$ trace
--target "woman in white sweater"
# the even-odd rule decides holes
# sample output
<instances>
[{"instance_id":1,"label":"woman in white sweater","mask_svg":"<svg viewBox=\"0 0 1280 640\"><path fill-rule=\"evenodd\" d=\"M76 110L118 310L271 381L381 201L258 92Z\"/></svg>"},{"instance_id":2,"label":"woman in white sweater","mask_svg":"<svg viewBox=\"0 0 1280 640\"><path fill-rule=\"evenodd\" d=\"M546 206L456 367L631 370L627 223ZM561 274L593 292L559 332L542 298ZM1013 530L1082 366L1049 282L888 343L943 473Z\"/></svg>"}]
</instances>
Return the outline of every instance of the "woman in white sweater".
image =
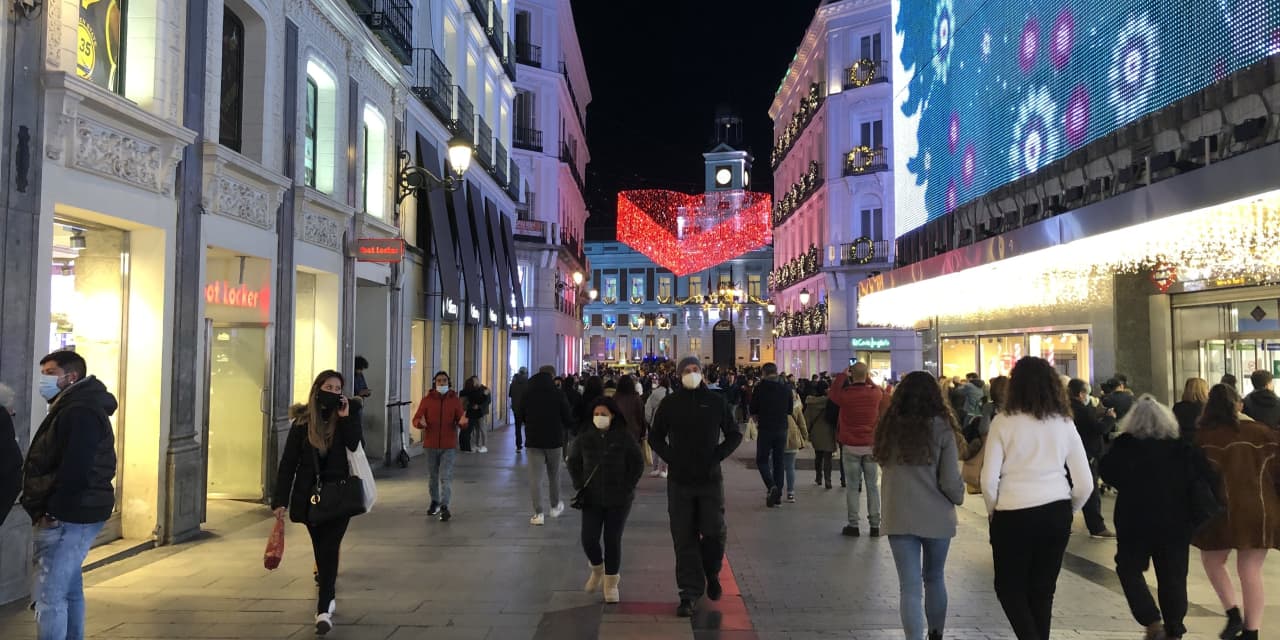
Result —
<instances>
[{"instance_id":1,"label":"woman in white sweater","mask_svg":"<svg viewBox=\"0 0 1280 640\"><path fill-rule=\"evenodd\" d=\"M993 419L984 449L982 491L991 520L990 529L996 593L1018 640L1049 640L1052 607L1057 579L1069 538L1074 512L1079 511L1091 495L1093 478L1082 442L1076 430L1067 394L1055 369L1045 359L1026 357L1018 361L1011 374L1004 412Z\"/></svg>"}]
</instances>

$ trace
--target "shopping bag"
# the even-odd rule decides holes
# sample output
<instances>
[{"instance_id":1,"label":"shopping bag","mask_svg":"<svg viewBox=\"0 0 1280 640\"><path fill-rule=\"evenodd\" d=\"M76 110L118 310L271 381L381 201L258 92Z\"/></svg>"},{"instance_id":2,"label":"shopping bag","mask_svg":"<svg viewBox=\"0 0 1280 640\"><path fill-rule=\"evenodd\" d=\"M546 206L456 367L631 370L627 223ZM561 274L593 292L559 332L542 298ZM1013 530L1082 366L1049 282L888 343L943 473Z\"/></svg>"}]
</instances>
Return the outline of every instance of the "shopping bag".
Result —
<instances>
[{"instance_id":1,"label":"shopping bag","mask_svg":"<svg viewBox=\"0 0 1280 640\"><path fill-rule=\"evenodd\" d=\"M377 496L376 484L371 467L365 454L362 442L354 452L347 449L347 453L350 475L359 478L363 486L363 494L365 513L369 512L376 500Z\"/></svg>"},{"instance_id":2,"label":"shopping bag","mask_svg":"<svg viewBox=\"0 0 1280 640\"><path fill-rule=\"evenodd\" d=\"M641 440L641 445L645 466L653 466L653 452L647 438Z\"/></svg>"},{"instance_id":3,"label":"shopping bag","mask_svg":"<svg viewBox=\"0 0 1280 640\"><path fill-rule=\"evenodd\" d=\"M272 531L268 539L264 555L264 567L268 570L273 570L279 567L283 556L285 544L284 532L285 522L284 517L277 517Z\"/></svg>"},{"instance_id":4,"label":"shopping bag","mask_svg":"<svg viewBox=\"0 0 1280 640\"><path fill-rule=\"evenodd\" d=\"M747 428L746 439L750 441L754 441L758 434L758 425L755 416L748 419Z\"/></svg>"}]
</instances>

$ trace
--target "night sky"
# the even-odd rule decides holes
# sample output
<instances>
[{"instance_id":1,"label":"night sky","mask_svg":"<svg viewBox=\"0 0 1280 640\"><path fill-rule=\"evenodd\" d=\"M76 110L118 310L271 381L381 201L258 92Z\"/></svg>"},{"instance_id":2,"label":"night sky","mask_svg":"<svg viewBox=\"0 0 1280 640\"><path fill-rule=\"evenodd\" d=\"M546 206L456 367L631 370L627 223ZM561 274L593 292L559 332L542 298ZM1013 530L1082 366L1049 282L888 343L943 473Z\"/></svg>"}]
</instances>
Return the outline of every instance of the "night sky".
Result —
<instances>
[{"instance_id":1,"label":"night sky","mask_svg":"<svg viewBox=\"0 0 1280 640\"><path fill-rule=\"evenodd\" d=\"M593 98L588 110L587 139L592 158L587 173L589 239L612 237L617 190L636 188L665 188L694 193L703 191L703 153L709 150L715 112L719 105L728 105L743 118L749 148L755 159L751 185L757 190L771 192L772 178L769 161L773 133L767 110L820 0L670 0L650 3L618 0L571 0Z\"/></svg>"}]
</instances>

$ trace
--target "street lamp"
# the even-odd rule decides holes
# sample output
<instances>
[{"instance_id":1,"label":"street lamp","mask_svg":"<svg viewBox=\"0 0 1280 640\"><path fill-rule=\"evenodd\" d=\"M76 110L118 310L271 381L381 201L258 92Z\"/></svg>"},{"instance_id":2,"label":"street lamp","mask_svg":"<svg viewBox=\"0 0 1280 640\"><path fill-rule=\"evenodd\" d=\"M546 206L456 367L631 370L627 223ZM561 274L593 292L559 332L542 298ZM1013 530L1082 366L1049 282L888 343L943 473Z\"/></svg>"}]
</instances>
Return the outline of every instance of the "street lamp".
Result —
<instances>
[{"instance_id":1,"label":"street lamp","mask_svg":"<svg viewBox=\"0 0 1280 640\"><path fill-rule=\"evenodd\" d=\"M400 164L398 202L402 202L409 195L421 192L427 192L439 188L452 192L457 190L462 183L462 177L470 167L473 151L472 143L466 138L456 134L448 143L447 154L449 170L444 177L437 176L424 167L411 164L411 155L408 150L401 150L399 154Z\"/></svg>"},{"instance_id":2,"label":"street lamp","mask_svg":"<svg viewBox=\"0 0 1280 640\"><path fill-rule=\"evenodd\" d=\"M776 304L771 301L766 305L767 312L772 315L776 312Z\"/></svg>"},{"instance_id":3,"label":"street lamp","mask_svg":"<svg viewBox=\"0 0 1280 640\"><path fill-rule=\"evenodd\" d=\"M799 294L799 300L802 306L806 306L809 304L811 297L810 293L806 287L801 290Z\"/></svg>"},{"instance_id":4,"label":"street lamp","mask_svg":"<svg viewBox=\"0 0 1280 640\"><path fill-rule=\"evenodd\" d=\"M579 271L575 271L572 275L572 279L575 285L582 285L584 278L583 274Z\"/></svg>"},{"instance_id":5,"label":"street lamp","mask_svg":"<svg viewBox=\"0 0 1280 640\"><path fill-rule=\"evenodd\" d=\"M598 297L599 293L597 289L593 288L588 291L588 296L591 301L595 301Z\"/></svg>"}]
</instances>

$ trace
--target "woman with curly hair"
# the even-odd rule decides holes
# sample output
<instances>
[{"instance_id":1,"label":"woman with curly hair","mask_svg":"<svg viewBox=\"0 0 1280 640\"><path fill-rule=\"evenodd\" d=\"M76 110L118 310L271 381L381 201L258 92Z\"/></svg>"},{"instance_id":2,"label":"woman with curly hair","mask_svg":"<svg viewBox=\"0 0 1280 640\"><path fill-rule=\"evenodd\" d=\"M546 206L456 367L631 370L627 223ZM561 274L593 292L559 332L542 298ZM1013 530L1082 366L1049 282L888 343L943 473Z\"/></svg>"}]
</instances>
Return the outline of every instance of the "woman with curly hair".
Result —
<instances>
[{"instance_id":1,"label":"woman with curly hair","mask_svg":"<svg viewBox=\"0 0 1280 640\"><path fill-rule=\"evenodd\" d=\"M930 373L919 371L906 375L894 392L887 412L879 420L875 435L874 456L883 470L883 530L888 536L900 582L900 615L908 640L924 640L927 628L929 640L940 639L945 625L947 604L944 568L951 540L956 535L957 521L955 507L963 503L965 492L958 461L964 442L953 412L943 397L940 386Z\"/></svg>"}]
</instances>

